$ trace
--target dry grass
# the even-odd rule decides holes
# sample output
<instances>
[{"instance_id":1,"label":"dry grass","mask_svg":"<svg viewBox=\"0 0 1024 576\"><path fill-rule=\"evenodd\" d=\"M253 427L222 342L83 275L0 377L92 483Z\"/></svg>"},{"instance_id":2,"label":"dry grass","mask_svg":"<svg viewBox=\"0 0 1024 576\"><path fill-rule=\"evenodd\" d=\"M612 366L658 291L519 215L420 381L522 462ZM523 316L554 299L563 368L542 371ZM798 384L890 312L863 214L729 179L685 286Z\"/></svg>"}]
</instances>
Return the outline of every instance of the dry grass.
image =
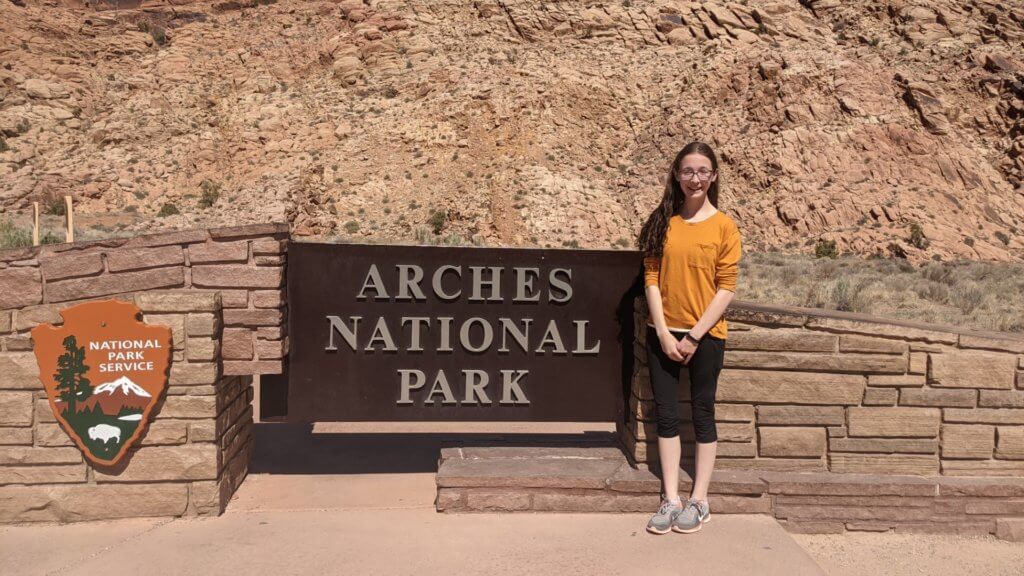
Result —
<instances>
[{"instance_id":1,"label":"dry grass","mask_svg":"<svg viewBox=\"0 0 1024 576\"><path fill-rule=\"evenodd\" d=\"M1024 264L964 261L956 262L930 262L917 267L902 259L867 259L850 256L835 259L770 253L746 253L742 259L737 298L767 304L779 304L865 313L877 316L963 326L976 329L1015 332L1024 332Z\"/></svg>"}]
</instances>

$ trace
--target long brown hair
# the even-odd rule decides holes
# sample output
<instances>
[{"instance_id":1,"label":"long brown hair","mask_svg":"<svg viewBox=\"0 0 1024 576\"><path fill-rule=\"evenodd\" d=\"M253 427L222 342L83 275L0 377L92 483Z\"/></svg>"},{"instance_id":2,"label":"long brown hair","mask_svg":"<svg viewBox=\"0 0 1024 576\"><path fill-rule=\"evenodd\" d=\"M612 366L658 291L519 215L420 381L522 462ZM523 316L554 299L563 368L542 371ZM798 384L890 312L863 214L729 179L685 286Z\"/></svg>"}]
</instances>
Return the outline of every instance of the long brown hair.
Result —
<instances>
[{"instance_id":1,"label":"long brown hair","mask_svg":"<svg viewBox=\"0 0 1024 576\"><path fill-rule=\"evenodd\" d=\"M685 198L682 188L676 176L682 159L689 154L696 153L703 155L711 161L713 170L717 173L718 169L717 158L712 148L703 142L693 141L686 145L678 152L670 166L664 194L660 203L652 212L638 235L637 245L643 252L645 256L661 256L669 221L681 208ZM714 207L718 209L719 184L721 178L720 174L709 186L707 192L708 199Z\"/></svg>"}]
</instances>

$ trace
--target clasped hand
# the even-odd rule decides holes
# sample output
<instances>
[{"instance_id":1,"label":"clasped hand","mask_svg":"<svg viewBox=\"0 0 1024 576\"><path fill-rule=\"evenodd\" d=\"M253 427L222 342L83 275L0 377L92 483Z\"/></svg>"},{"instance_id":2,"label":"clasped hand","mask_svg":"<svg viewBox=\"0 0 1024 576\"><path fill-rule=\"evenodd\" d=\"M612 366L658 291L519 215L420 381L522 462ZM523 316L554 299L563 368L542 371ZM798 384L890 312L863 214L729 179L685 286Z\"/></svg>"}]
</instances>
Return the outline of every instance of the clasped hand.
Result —
<instances>
[{"instance_id":1,"label":"clasped hand","mask_svg":"<svg viewBox=\"0 0 1024 576\"><path fill-rule=\"evenodd\" d=\"M663 351L667 356L673 360L688 364L697 347L696 344L685 338L678 339L670 333L666 332L660 336L660 340Z\"/></svg>"}]
</instances>

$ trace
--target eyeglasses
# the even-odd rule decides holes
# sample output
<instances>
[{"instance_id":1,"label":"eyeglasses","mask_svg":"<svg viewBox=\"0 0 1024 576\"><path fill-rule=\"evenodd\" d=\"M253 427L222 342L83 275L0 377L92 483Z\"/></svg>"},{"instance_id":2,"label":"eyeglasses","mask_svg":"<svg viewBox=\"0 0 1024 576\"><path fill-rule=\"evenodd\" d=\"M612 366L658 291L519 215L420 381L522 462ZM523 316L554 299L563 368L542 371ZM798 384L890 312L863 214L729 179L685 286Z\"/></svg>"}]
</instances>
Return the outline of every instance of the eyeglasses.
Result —
<instances>
[{"instance_id":1,"label":"eyeglasses","mask_svg":"<svg viewBox=\"0 0 1024 576\"><path fill-rule=\"evenodd\" d=\"M696 171L689 168L681 169L678 176L685 180L691 180L695 173L701 181L707 181L714 172L714 170L709 170L705 168L702 168Z\"/></svg>"}]
</instances>

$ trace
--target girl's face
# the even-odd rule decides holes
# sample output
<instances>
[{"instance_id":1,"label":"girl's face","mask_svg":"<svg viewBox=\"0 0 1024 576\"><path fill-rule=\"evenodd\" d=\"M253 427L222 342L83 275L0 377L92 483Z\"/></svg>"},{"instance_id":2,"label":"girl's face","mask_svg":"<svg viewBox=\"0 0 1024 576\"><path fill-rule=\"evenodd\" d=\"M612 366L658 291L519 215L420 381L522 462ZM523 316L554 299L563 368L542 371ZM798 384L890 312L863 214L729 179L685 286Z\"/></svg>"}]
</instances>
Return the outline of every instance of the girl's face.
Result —
<instances>
[{"instance_id":1,"label":"girl's face","mask_svg":"<svg viewBox=\"0 0 1024 576\"><path fill-rule=\"evenodd\" d=\"M717 179L717 173L713 169L711 160L702 154L692 153L683 157L676 173L676 177L687 199L703 197L712 183Z\"/></svg>"}]
</instances>

